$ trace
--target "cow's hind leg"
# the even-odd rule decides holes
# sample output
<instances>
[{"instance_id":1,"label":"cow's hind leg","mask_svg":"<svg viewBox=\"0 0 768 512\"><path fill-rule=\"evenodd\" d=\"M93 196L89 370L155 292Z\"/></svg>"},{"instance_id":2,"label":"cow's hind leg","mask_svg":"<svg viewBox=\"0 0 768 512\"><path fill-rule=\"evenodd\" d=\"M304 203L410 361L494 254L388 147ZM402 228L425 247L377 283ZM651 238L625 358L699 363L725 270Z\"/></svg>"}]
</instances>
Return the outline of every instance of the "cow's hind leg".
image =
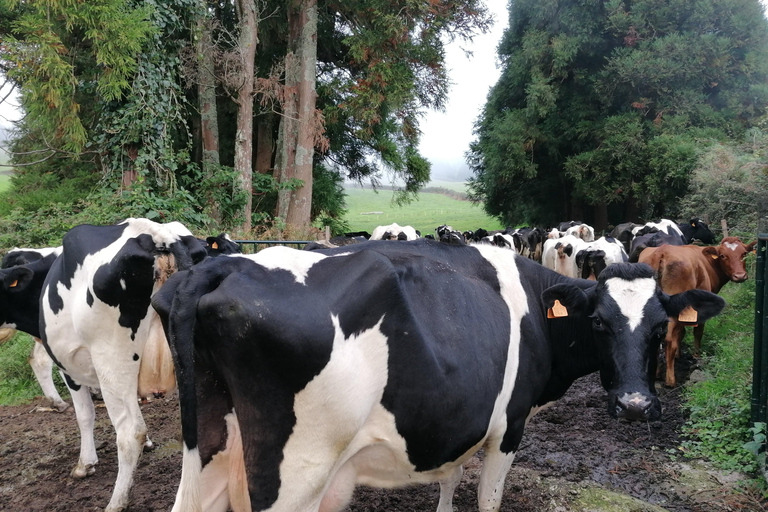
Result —
<instances>
[{"instance_id":1,"label":"cow's hind leg","mask_svg":"<svg viewBox=\"0 0 768 512\"><path fill-rule=\"evenodd\" d=\"M463 466L459 465L454 470L446 479L440 481L440 497L438 505L437 512L453 512L453 507L452 502L456 487L459 485L463 474Z\"/></svg>"},{"instance_id":2,"label":"cow's hind leg","mask_svg":"<svg viewBox=\"0 0 768 512\"><path fill-rule=\"evenodd\" d=\"M57 411L62 412L68 408L69 404L62 399L57 390L52 377L52 371L53 361L46 351L39 339L35 338L35 342L30 355L29 362L32 369L45 397L51 401L53 406Z\"/></svg>"},{"instance_id":3,"label":"cow's hind leg","mask_svg":"<svg viewBox=\"0 0 768 512\"><path fill-rule=\"evenodd\" d=\"M133 475L147 438L147 431L137 399L137 392L138 363L123 362L123 366L115 365L115 355L108 355L109 359L104 359L96 351L92 351L92 356L101 386L102 395L111 421L116 432L118 459L118 473L111 499L104 512L115 512L124 510L128 506L129 494L133 481Z\"/></svg>"},{"instance_id":4,"label":"cow's hind leg","mask_svg":"<svg viewBox=\"0 0 768 512\"><path fill-rule=\"evenodd\" d=\"M486 446L486 452L478 490L478 504L480 512L497 512L500 507L504 486L505 478L510 468L515 456L515 452L505 453L501 452L498 448L494 449L490 449Z\"/></svg>"},{"instance_id":5,"label":"cow's hind leg","mask_svg":"<svg viewBox=\"0 0 768 512\"><path fill-rule=\"evenodd\" d=\"M318 512L337 512L345 508L347 504L351 501L356 482L356 472L352 463L348 460L339 470L334 477L328 489L323 496Z\"/></svg>"},{"instance_id":6,"label":"cow's hind leg","mask_svg":"<svg viewBox=\"0 0 768 512\"><path fill-rule=\"evenodd\" d=\"M62 374L69 388L72 399L78 425L80 432L81 442L79 459L77 464L70 474L73 478L79 479L94 474L98 458L96 452L94 440L94 435L95 409L90 394L90 389L86 386L78 386L68 377Z\"/></svg>"}]
</instances>

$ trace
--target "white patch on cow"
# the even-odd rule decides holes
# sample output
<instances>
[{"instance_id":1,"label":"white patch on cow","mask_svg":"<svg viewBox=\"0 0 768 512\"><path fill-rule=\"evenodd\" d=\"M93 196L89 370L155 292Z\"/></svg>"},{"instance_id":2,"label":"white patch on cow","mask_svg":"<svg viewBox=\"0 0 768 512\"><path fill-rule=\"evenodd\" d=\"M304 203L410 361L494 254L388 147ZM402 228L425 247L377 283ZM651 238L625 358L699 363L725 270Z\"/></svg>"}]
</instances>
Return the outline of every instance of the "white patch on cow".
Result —
<instances>
[{"instance_id":1,"label":"white patch on cow","mask_svg":"<svg viewBox=\"0 0 768 512\"><path fill-rule=\"evenodd\" d=\"M125 280L121 278L119 281L121 287L124 292L127 288L127 286Z\"/></svg>"},{"instance_id":2,"label":"white patch on cow","mask_svg":"<svg viewBox=\"0 0 768 512\"><path fill-rule=\"evenodd\" d=\"M184 444L183 449L182 470L181 481L176 496L172 512L201 512L200 495L200 485L202 468L202 464L198 448L189 449Z\"/></svg>"},{"instance_id":3,"label":"white patch on cow","mask_svg":"<svg viewBox=\"0 0 768 512\"><path fill-rule=\"evenodd\" d=\"M739 247L739 244L730 242L725 242L723 245L729 249L729 250L734 251Z\"/></svg>"},{"instance_id":4,"label":"white patch on cow","mask_svg":"<svg viewBox=\"0 0 768 512\"><path fill-rule=\"evenodd\" d=\"M337 316L332 316L335 333L330 360L320 373L295 397L294 406L296 424L283 452L284 456L280 469L282 483L277 501L272 505L271 510L317 510L329 483L344 463L366 447L379 446L398 467L407 461L405 442L397 432L392 415L383 409L380 404L388 377L388 349L387 338L381 331L382 318L376 326L345 338ZM301 479L294 477L301 473Z\"/></svg>"},{"instance_id":5,"label":"white patch on cow","mask_svg":"<svg viewBox=\"0 0 768 512\"><path fill-rule=\"evenodd\" d=\"M510 252L499 248L487 246L473 246L496 269L500 287L501 296L509 308L510 320L510 338L502 390L496 400L486 436L496 439L499 444L507 428L507 422L506 409L512 394L519 367L519 355L521 336L521 323L524 316L529 313L529 307L515 258Z\"/></svg>"},{"instance_id":6,"label":"white patch on cow","mask_svg":"<svg viewBox=\"0 0 768 512\"><path fill-rule=\"evenodd\" d=\"M605 281L609 294L615 301L619 307L621 312L628 320L630 331L634 331L641 322L643 318L643 311L646 304L655 294L657 285L655 280L651 278L629 280L625 280L620 278L612 278Z\"/></svg>"},{"instance_id":7,"label":"white patch on cow","mask_svg":"<svg viewBox=\"0 0 768 512\"><path fill-rule=\"evenodd\" d=\"M57 247L41 248L14 248L7 252L9 254L20 251L23 252L34 252L40 254L44 258L49 255L53 254L57 256L60 255L63 249L61 245Z\"/></svg>"},{"instance_id":8,"label":"white patch on cow","mask_svg":"<svg viewBox=\"0 0 768 512\"><path fill-rule=\"evenodd\" d=\"M289 271L294 275L296 282L304 285L310 268L327 256L315 251L304 251L282 246L275 246L260 251L254 255L231 255L231 257L239 257L248 259L257 263L271 270L277 269Z\"/></svg>"}]
</instances>

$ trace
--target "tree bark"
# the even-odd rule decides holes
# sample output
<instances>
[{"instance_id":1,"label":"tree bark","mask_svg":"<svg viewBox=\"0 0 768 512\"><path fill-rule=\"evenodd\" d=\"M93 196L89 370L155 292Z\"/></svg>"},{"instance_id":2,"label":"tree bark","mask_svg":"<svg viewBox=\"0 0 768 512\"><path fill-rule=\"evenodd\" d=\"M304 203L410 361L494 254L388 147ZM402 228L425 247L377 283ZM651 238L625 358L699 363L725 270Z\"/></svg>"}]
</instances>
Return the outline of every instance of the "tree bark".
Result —
<instances>
[{"instance_id":1,"label":"tree bark","mask_svg":"<svg viewBox=\"0 0 768 512\"><path fill-rule=\"evenodd\" d=\"M263 174L269 174L272 170L272 156L274 149L273 122L274 116L269 113L259 116L257 123L256 146L256 156L254 166L254 171Z\"/></svg>"},{"instance_id":2,"label":"tree bark","mask_svg":"<svg viewBox=\"0 0 768 512\"><path fill-rule=\"evenodd\" d=\"M238 47L241 59L241 72L242 84L238 91L236 102L238 107L236 126L234 165L240 179L240 185L247 195L242 228L247 234L252 228L252 171L253 149L253 102L254 80L254 62L258 38L258 33L256 5L253 0L236 0L236 6L239 17L239 26Z\"/></svg>"},{"instance_id":3,"label":"tree bark","mask_svg":"<svg viewBox=\"0 0 768 512\"><path fill-rule=\"evenodd\" d=\"M302 180L302 185L294 190L281 190L278 201L278 217L283 219L287 228L300 233L309 231L311 219L312 173L314 150L316 93L315 88L317 50L317 0L290 0L288 11L289 37L289 52L286 58L286 105L281 123L281 143L285 146L279 149L281 168L278 173L282 184L291 177Z\"/></svg>"},{"instance_id":4,"label":"tree bark","mask_svg":"<svg viewBox=\"0 0 768 512\"><path fill-rule=\"evenodd\" d=\"M216 172L220 163L219 154L219 136L217 116L216 91L216 83L214 75L213 48L210 25L207 16L202 16L197 22L197 34L198 88L199 107L201 118L200 128L201 132L202 152L201 156L203 175L209 177ZM217 222L222 222L221 213L218 205L210 192L206 200L212 216Z\"/></svg>"}]
</instances>

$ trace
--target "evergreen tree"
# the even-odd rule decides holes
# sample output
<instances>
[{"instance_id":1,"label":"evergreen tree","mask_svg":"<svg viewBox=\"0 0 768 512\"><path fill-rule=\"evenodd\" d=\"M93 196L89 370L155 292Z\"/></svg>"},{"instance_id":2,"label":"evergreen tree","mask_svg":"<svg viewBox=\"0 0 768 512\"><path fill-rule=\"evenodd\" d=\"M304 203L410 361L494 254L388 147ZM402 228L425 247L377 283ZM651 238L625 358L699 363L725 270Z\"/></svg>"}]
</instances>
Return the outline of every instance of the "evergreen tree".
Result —
<instances>
[{"instance_id":1,"label":"evergreen tree","mask_svg":"<svg viewBox=\"0 0 768 512\"><path fill-rule=\"evenodd\" d=\"M565 219L585 220L601 228L608 223L675 214L676 199L685 193L691 173L704 146L714 140L737 139L765 113L768 102L768 27L759 0L517 0L510 5L510 24L498 49L504 68L476 124L476 137L467 156L475 174L471 187L473 199L485 201L485 210L508 223L550 223Z\"/></svg>"}]
</instances>

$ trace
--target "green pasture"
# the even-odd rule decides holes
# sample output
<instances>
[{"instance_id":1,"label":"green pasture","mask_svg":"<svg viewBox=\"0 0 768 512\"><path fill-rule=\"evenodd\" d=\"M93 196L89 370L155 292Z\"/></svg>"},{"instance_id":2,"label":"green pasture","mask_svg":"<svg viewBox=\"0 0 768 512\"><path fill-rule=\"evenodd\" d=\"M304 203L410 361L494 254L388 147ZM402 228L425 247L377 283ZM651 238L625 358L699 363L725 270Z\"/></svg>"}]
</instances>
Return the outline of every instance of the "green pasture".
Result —
<instances>
[{"instance_id":1,"label":"green pasture","mask_svg":"<svg viewBox=\"0 0 768 512\"><path fill-rule=\"evenodd\" d=\"M0 172L0 192L4 192L10 185L11 174L5 174L7 173Z\"/></svg>"},{"instance_id":2,"label":"green pasture","mask_svg":"<svg viewBox=\"0 0 768 512\"><path fill-rule=\"evenodd\" d=\"M490 230L504 228L497 219L487 215L480 206L467 201L456 200L440 193L419 193L418 200L406 205L398 206L392 202L393 192L389 190L374 191L369 189L346 188L347 197L346 201L348 210L347 217L351 231L365 231L372 232L375 227L395 223L402 225L410 225L424 234L433 234L436 227L447 224L460 231L473 230L480 228ZM464 184L453 182L453 186L460 186L459 191L463 191ZM430 183L430 187L443 185Z\"/></svg>"}]
</instances>

